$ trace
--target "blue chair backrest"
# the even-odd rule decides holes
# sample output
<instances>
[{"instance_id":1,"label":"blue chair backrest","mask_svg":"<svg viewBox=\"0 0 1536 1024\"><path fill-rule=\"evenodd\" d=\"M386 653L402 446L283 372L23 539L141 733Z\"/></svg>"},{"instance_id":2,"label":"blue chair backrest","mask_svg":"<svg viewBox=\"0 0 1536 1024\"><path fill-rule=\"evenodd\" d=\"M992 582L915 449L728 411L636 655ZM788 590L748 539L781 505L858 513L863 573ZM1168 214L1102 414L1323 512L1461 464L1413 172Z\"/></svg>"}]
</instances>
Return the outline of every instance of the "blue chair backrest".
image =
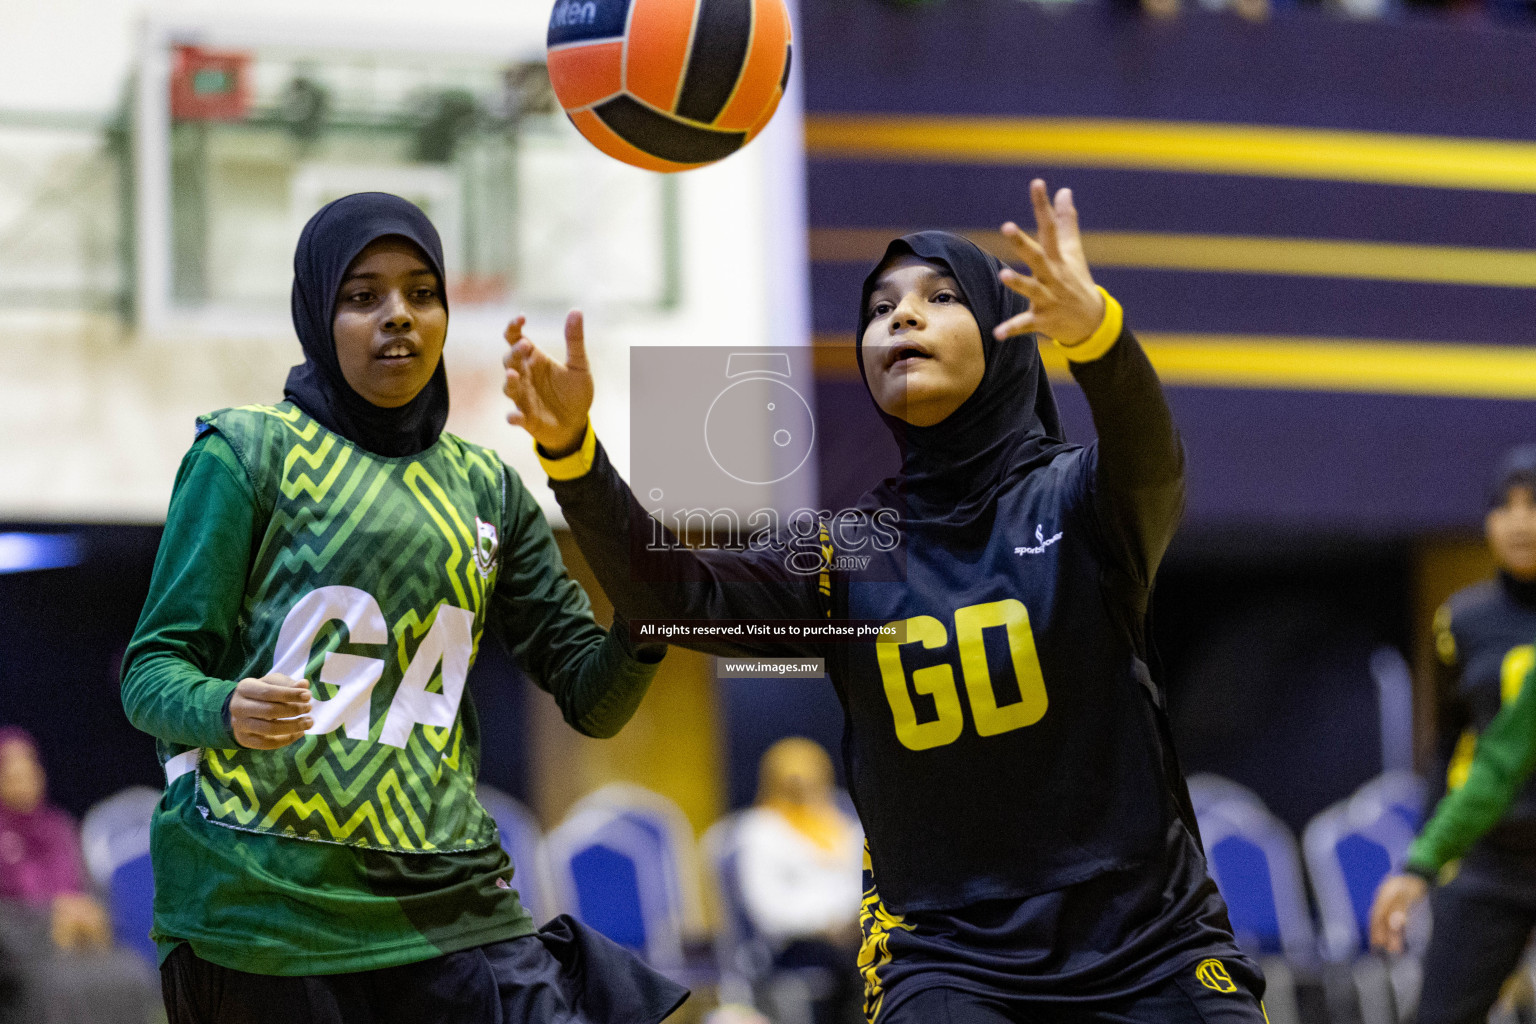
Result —
<instances>
[{"instance_id":1,"label":"blue chair backrest","mask_svg":"<svg viewBox=\"0 0 1536 1024\"><path fill-rule=\"evenodd\" d=\"M1392 803L1385 788L1369 783L1351 797L1320 812L1305 828L1303 841L1306 863L1317 898L1323 929L1323 950L1331 961L1350 960L1368 948L1370 908L1379 883L1390 872L1399 871L1415 831L1399 804Z\"/></svg>"},{"instance_id":2,"label":"blue chair backrest","mask_svg":"<svg viewBox=\"0 0 1536 1024\"><path fill-rule=\"evenodd\" d=\"M644 837L653 852L666 888L668 904L680 904L682 887L677 864L678 860L672 836L663 824L657 822L653 816L635 808L620 808L618 812L619 817Z\"/></svg>"},{"instance_id":3,"label":"blue chair backrest","mask_svg":"<svg viewBox=\"0 0 1536 1024\"><path fill-rule=\"evenodd\" d=\"M1244 949L1250 953L1279 953L1283 949L1274 892L1274 883L1264 851L1253 840L1233 834L1210 846L1207 851L1212 870L1220 879L1218 885L1227 904L1231 923Z\"/></svg>"},{"instance_id":4,"label":"blue chair backrest","mask_svg":"<svg viewBox=\"0 0 1536 1024\"><path fill-rule=\"evenodd\" d=\"M117 943L141 953L152 965L158 961L157 946L149 937L153 919L154 883L150 856L146 853L119 865L111 876L109 890L113 932Z\"/></svg>"},{"instance_id":5,"label":"blue chair backrest","mask_svg":"<svg viewBox=\"0 0 1536 1024\"><path fill-rule=\"evenodd\" d=\"M705 925L701 893L699 889L700 873L692 825L678 806L667 798L638 785L627 783L610 783L585 796L572 807L570 817L594 809L602 809L621 818L656 847L657 864L669 912L679 916L681 927L700 933Z\"/></svg>"},{"instance_id":6,"label":"blue chair backrest","mask_svg":"<svg viewBox=\"0 0 1536 1024\"><path fill-rule=\"evenodd\" d=\"M1406 823L1409 829L1416 833L1425 821L1426 785L1417 775L1406 771L1388 771L1362 785L1357 792L1357 797L1369 801L1379 801Z\"/></svg>"},{"instance_id":7,"label":"blue chair backrest","mask_svg":"<svg viewBox=\"0 0 1536 1024\"><path fill-rule=\"evenodd\" d=\"M1364 946L1369 927L1369 916L1375 893L1381 882L1393 869L1393 852L1386 843L1375 837L1356 833L1342 836L1335 845L1334 850L1345 880L1351 909Z\"/></svg>"},{"instance_id":8,"label":"blue chair backrest","mask_svg":"<svg viewBox=\"0 0 1536 1024\"><path fill-rule=\"evenodd\" d=\"M664 888L667 913L673 923L669 926L679 937L686 931L703 933L704 919L699 882L697 857L690 826L686 833L679 833L672 822L661 818L651 809L627 808L620 812L622 817L654 843L659 879Z\"/></svg>"},{"instance_id":9,"label":"blue chair backrest","mask_svg":"<svg viewBox=\"0 0 1536 1024\"><path fill-rule=\"evenodd\" d=\"M547 837L546 850L562 903L584 922L619 943L643 953L654 964L665 967L682 963L683 916L676 880L679 874L670 843L651 825L614 808L590 805L578 808Z\"/></svg>"},{"instance_id":10,"label":"blue chair backrest","mask_svg":"<svg viewBox=\"0 0 1536 1024\"><path fill-rule=\"evenodd\" d=\"M585 847L571 859L570 868L576 886L577 914L585 922L614 941L635 951L644 952L647 944L647 923L640 887L638 866L633 858L601 843Z\"/></svg>"},{"instance_id":11,"label":"blue chair backrest","mask_svg":"<svg viewBox=\"0 0 1536 1024\"><path fill-rule=\"evenodd\" d=\"M1188 777L1186 781L1192 804L1198 818L1208 810L1227 802L1235 800L1262 807L1262 801L1254 791L1236 782L1214 773L1198 773Z\"/></svg>"},{"instance_id":12,"label":"blue chair backrest","mask_svg":"<svg viewBox=\"0 0 1536 1024\"><path fill-rule=\"evenodd\" d=\"M1211 872L1227 904L1230 919L1240 944L1251 954L1283 954L1292 962L1305 965L1316 959L1316 936L1305 891L1300 858L1295 841L1285 824L1273 816L1251 792L1237 787L1219 799L1199 802L1196 809Z\"/></svg>"}]
</instances>

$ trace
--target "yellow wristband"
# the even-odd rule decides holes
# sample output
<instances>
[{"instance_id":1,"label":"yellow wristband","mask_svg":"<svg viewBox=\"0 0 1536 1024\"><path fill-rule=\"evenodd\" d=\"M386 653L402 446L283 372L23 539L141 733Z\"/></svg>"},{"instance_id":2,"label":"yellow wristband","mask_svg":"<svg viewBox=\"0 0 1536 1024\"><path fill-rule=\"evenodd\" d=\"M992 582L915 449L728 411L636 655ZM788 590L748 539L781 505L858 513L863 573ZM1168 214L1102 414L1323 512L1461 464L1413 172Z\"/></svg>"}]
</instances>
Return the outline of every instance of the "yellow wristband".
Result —
<instances>
[{"instance_id":1,"label":"yellow wristband","mask_svg":"<svg viewBox=\"0 0 1536 1024\"><path fill-rule=\"evenodd\" d=\"M1105 300L1105 312L1100 324L1090 336L1079 342L1069 345L1056 342L1058 347L1070 362L1088 362L1102 357L1111 349L1123 330L1124 316L1122 306L1106 291L1100 286L1098 290Z\"/></svg>"},{"instance_id":2,"label":"yellow wristband","mask_svg":"<svg viewBox=\"0 0 1536 1024\"><path fill-rule=\"evenodd\" d=\"M595 459L596 437L589 420L585 427L584 439L580 447L570 454L557 459L552 459L545 456L539 445L535 442L535 453L548 476L554 481L565 481L577 479L589 472Z\"/></svg>"}]
</instances>

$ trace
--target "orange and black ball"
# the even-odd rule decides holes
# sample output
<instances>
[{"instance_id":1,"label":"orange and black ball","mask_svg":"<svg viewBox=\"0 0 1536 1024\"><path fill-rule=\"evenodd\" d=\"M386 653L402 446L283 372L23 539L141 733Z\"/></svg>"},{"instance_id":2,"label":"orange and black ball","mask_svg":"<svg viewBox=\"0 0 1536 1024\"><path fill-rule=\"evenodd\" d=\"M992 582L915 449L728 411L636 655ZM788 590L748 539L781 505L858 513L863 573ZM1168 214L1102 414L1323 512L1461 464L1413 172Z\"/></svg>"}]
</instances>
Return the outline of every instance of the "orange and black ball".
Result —
<instances>
[{"instance_id":1,"label":"orange and black ball","mask_svg":"<svg viewBox=\"0 0 1536 1024\"><path fill-rule=\"evenodd\" d=\"M547 39L549 76L559 102L581 133L602 151L626 163L654 171L671 172L704 166L730 155L752 140L768 124L783 95L791 66L791 24L784 0L557 0L552 11Z\"/></svg>"}]
</instances>

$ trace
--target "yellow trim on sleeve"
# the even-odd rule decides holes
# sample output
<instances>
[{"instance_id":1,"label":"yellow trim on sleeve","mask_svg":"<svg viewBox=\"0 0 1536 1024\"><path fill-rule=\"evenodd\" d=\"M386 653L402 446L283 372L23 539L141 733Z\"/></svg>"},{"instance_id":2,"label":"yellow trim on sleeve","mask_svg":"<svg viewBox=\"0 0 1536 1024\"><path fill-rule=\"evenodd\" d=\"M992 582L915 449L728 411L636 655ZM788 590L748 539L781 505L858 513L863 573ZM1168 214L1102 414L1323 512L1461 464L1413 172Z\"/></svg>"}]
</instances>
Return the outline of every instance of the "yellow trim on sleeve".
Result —
<instances>
[{"instance_id":1,"label":"yellow trim on sleeve","mask_svg":"<svg viewBox=\"0 0 1536 1024\"><path fill-rule=\"evenodd\" d=\"M1458 790L1464 785L1470 772L1476 751L1477 741L1477 733L1470 728L1463 731L1457 741L1447 767L1446 786L1448 791Z\"/></svg>"},{"instance_id":2,"label":"yellow trim on sleeve","mask_svg":"<svg viewBox=\"0 0 1536 1024\"><path fill-rule=\"evenodd\" d=\"M589 472L595 459L596 440L595 433L589 421L586 425L584 439L579 449L558 459L552 459L545 456L539 445L535 442L535 453L548 476L554 481L567 481L577 479Z\"/></svg>"},{"instance_id":3,"label":"yellow trim on sleeve","mask_svg":"<svg viewBox=\"0 0 1536 1024\"><path fill-rule=\"evenodd\" d=\"M1100 358L1109 351L1121 334L1124 322L1123 307L1106 291L1100 286L1098 290L1105 300L1105 312L1102 322L1088 338L1070 345L1056 342L1058 348L1070 362L1088 362Z\"/></svg>"}]
</instances>

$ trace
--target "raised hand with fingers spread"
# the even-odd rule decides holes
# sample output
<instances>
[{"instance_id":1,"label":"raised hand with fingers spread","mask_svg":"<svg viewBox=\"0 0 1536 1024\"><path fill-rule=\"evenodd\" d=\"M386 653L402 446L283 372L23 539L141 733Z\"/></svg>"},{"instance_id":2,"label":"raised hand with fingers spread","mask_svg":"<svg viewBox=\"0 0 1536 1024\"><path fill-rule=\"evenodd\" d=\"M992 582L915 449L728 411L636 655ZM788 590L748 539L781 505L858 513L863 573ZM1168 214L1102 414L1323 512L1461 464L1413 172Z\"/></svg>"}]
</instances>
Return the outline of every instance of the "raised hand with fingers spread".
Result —
<instances>
[{"instance_id":1,"label":"raised hand with fingers spread","mask_svg":"<svg viewBox=\"0 0 1536 1024\"><path fill-rule=\"evenodd\" d=\"M505 370L504 392L517 406L506 418L513 426L522 426L550 456L558 456L576 449L583 441L594 393L593 382L585 350L583 314L572 310L565 321L566 361L560 364L522 334L527 318L519 316L508 325L504 336L510 347L503 360Z\"/></svg>"},{"instance_id":2,"label":"raised hand with fingers spread","mask_svg":"<svg viewBox=\"0 0 1536 1024\"><path fill-rule=\"evenodd\" d=\"M715 656L822 658L845 711L845 766L868 844L863 878L865 934L879 937L880 956L864 977L880 1024L1042 1019L1068 1000L1082 1021L1265 1024L1259 968L1238 949L1170 768L1157 689L1147 672L1143 615L1183 503L1185 458L1165 395L1118 302L1096 287L1084 256L1071 194L1031 185L1039 240L1008 224L1004 234L1029 273L1014 272L970 239L944 231L916 231L891 240L861 286L854 355L862 381L901 451L900 470L786 545L767 530L742 549L689 546L651 516L596 440L583 441L580 457L543 463L572 534L619 616L721 624L673 641ZM1093 416L1097 441L1070 444L1030 331L1057 339ZM819 619L848 637L837 644L798 626L768 637L754 623ZM994 693L988 674L1011 660L1009 699ZM853 635L853 623L889 623L897 637ZM572 442L581 423L575 409L551 440ZM840 443L872 451L881 439L853 433ZM1012 654L992 658L993 636Z\"/></svg>"},{"instance_id":3,"label":"raised hand with fingers spread","mask_svg":"<svg viewBox=\"0 0 1536 1024\"><path fill-rule=\"evenodd\" d=\"M1092 335L1104 319L1106 302L1094 283L1083 250L1077 215L1070 189L1059 189L1052 203L1044 180L1036 179L1031 182L1030 193L1038 230L1038 240L1027 235L1014 221L1005 222L1001 230L1017 259L1029 268L1030 276L1007 268L998 275L1003 283L1029 300L1031 309L998 325L993 334L1000 340L1031 332L1039 333L1067 347L1080 342Z\"/></svg>"}]
</instances>

